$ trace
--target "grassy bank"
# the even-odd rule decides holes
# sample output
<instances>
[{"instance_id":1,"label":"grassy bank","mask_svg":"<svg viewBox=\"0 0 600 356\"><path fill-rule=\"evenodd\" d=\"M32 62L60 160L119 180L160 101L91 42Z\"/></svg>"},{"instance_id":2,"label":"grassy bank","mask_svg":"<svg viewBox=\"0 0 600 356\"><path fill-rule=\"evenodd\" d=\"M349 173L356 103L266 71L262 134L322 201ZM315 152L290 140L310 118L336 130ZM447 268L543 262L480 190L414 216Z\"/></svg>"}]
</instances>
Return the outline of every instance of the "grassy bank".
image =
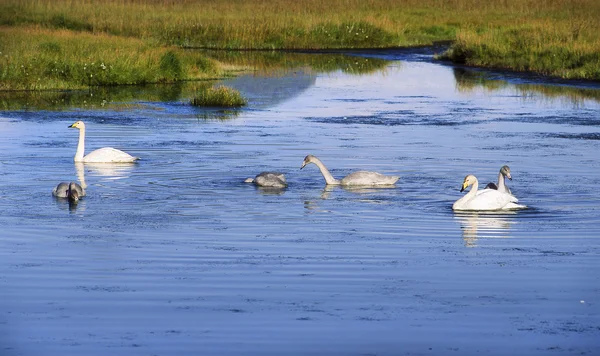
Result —
<instances>
[{"instance_id":1,"label":"grassy bank","mask_svg":"<svg viewBox=\"0 0 600 356\"><path fill-rule=\"evenodd\" d=\"M561 29L542 24L538 24L527 27L493 29L483 32L479 32L472 30L462 30L458 33L455 44L450 49L439 57L457 63L481 67L507 69L516 71L533 72L544 75L569 79L579 79L600 80L600 36L579 40L579 32L569 29Z\"/></svg>"},{"instance_id":2,"label":"grassy bank","mask_svg":"<svg viewBox=\"0 0 600 356\"><path fill-rule=\"evenodd\" d=\"M439 40L457 40L444 58L464 64L537 72L542 74L570 78L600 79L600 20L600 0L505 0L492 2L484 0L351 0L337 1L315 0L235 0L227 1L193 0L172 1L156 0L106 0L99 2L80 0L3 0L0 7L0 89L35 89L80 88L92 85L108 85L173 81L209 77L224 73L218 64L191 52L182 51L180 47L196 47L226 49L297 49L368 48L426 45Z\"/></svg>"},{"instance_id":3,"label":"grassy bank","mask_svg":"<svg viewBox=\"0 0 600 356\"><path fill-rule=\"evenodd\" d=\"M112 35L28 27L23 28L1 27L0 32L0 90L78 89L98 86L173 82L184 79L200 79L220 75L216 62L193 53L169 46L154 46L145 41L133 38L112 36Z\"/></svg>"}]
</instances>

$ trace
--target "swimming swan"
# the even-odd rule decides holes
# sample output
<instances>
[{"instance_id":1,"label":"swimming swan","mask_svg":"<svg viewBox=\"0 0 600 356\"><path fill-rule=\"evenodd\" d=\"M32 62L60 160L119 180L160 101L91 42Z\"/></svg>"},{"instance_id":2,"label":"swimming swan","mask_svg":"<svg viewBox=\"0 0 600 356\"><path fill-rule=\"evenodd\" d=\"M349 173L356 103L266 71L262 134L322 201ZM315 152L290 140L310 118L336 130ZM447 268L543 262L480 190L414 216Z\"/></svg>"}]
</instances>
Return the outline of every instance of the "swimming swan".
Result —
<instances>
[{"instance_id":1,"label":"swimming swan","mask_svg":"<svg viewBox=\"0 0 600 356\"><path fill-rule=\"evenodd\" d=\"M499 172L498 179L498 183L497 185L493 183L488 183L484 189L492 189L497 190L504 193L512 194L512 193L508 186L505 185L505 177L509 179L510 180L512 180L510 169L507 165L503 165L505 166L502 166Z\"/></svg>"},{"instance_id":2,"label":"swimming swan","mask_svg":"<svg viewBox=\"0 0 600 356\"><path fill-rule=\"evenodd\" d=\"M340 180L335 179L323 163L316 157L312 155L307 155L304 160L301 169L310 163L314 163L320 170L325 179L327 185L358 186L368 186L387 185L391 185L398 181L399 177L397 176L387 176L376 172L364 171L359 171L352 173Z\"/></svg>"},{"instance_id":3,"label":"swimming swan","mask_svg":"<svg viewBox=\"0 0 600 356\"><path fill-rule=\"evenodd\" d=\"M485 189L481 191L478 191L478 179L473 175L467 175L464 180L460 191L463 192L467 187L472 186L469 192L464 196L456 201L452 206L453 210L470 210L474 211L507 210L521 209L526 208L526 206L517 204L518 199L512 195L491 189Z\"/></svg>"},{"instance_id":4,"label":"swimming swan","mask_svg":"<svg viewBox=\"0 0 600 356\"><path fill-rule=\"evenodd\" d=\"M84 157L85 141L85 125L82 121L78 121L69 126L69 128L76 128L80 130L78 146L74 159L75 162L94 163L128 163L133 162L139 159L138 157L134 157L122 151L109 147L101 148L91 152Z\"/></svg>"},{"instance_id":5,"label":"swimming swan","mask_svg":"<svg viewBox=\"0 0 600 356\"><path fill-rule=\"evenodd\" d=\"M258 186L262 187L279 188L283 188L287 187L287 183L284 174L277 172L263 172L252 178L248 178L244 181L247 183L253 183Z\"/></svg>"},{"instance_id":6,"label":"swimming swan","mask_svg":"<svg viewBox=\"0 0 600 356\"><path fill-rule=\"evenodd\" d=\"M85 190L78 184L74 182L67 183L65 182L61 182L54 188L52 193L55 197L62 198L67 198L71 202L78 202L80 198L86 196Z\"/></svg>"}]
</instances>

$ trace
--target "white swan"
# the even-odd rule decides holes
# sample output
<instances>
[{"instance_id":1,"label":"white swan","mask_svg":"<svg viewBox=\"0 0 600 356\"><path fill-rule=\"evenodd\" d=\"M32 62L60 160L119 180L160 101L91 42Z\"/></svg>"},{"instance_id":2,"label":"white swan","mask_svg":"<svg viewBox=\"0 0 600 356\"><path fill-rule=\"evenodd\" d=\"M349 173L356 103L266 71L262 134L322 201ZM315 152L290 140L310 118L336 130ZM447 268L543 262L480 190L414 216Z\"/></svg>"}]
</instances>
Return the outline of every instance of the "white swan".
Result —
<instances>
[{"instance_id":1,"label":"white swan","mask_svg":"<svg viewBox=\"0 0 600 356\"><path fill-rule=\"evenodd\" d=\"M464 180L460 191L463 192L467 187L472 186L469 192L464 196L456 201L452 206L453 210L467 210L478 211L501 210L510 210L527 208L526 206L517 204L518 199L510 194L491 189L485 189L481 191L478 191L478 179L473 175L467 175Z\"/></svg>"},{"instance_id":2,"label":"white swan","mask_svg":"<svg viewBox=\"0 0 600 356\"><path fill-rule=\"evenodd\" d=\"M391 185L398 181L399 177L397 176L387 176L376 172L364 171L358 171L350 174L340 180L335 179L323 163L316 157L312 155L307 155L304 160L301 169L310 163L314 163L320 170L325 179L327 185L358 186L368 186Z\"/></svg>"},{"instance_id":3,"label":"white swan","mask_svg":"<svg viewBox=\"0 0 600 356\"><path fill-rule=\"evenodd\" d=\"M492 189L497 190L504 193L512 194L512 193L508 186L505 185L505 177L509 179L510 180L512 180L511 172L509 167L507 165L503 165L505 166L502 166L499 172L498 179L498 183L497 185L493 183L488 183L484 189Z\"/></svg>"},{"instance_id":4,"label":"white swan","mask_svg":"<svg viewBox=\"0 0 600 356\"><path fill-rule=\"evenodd\" d=\"M84 156L85 142L85 125L82 121L78 121L69 126L69 128L76 128L80 130L79 139L76 153L74 159L75 162L93 163L128 163L133 162L139 159L138 157L134 157L122 151L109 147L101 148L91 152Z\"/></svg>"},{"instance_id":5,"label":"white swan","mask_svg":"<svg viewBox=\"0 0 600 356\"><path fill-rule=\"evenodd\" d=\"M252 178L248 178L244 181L247 183L253 183L258 186L262 187L279 188L283 188L287 187L287 183L284 174L277 172L263 172Z\"/></svg>"},{"instance_id":6,"label":"white swan","mask_svg":"<svg viewBox=\"0 0 600 356\"><path fill-rule=\"evenodd\" d=\"M55 197L62 198L66 198L72 202L78 202L80 198L86 196L85 190L78 184L74 182L67 183L65 182L61 182L54 188L52 193Z\"/></svg>"}]
</instances>

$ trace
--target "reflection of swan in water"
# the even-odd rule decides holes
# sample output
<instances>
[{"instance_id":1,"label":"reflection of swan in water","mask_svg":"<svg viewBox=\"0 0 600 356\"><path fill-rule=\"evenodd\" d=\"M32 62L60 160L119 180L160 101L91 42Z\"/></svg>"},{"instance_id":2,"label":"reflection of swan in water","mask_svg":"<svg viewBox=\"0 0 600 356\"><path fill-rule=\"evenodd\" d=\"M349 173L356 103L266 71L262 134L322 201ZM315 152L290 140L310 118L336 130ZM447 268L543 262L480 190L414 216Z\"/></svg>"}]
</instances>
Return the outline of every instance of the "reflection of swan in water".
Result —
<instances>
[{"instance_id":1,"label":"reflection of swan in water","mask_svg":"<svg viewBox=\"0 0 600 356\"><path fill-rule=\"evenodd\" d=\"M286 179L283 173L275 172L263 172L252 178L248 178L244 181L247 183L253 183L260 187L279 188L279 189L287 187Z\"/></svg>"},{"instance_id":2,"label":"reflection of swan in water","mask_svg":"<svg viewBox=\"0 0 600 356\"><path fill-rule=\"evenodd\" d=\"M339 186L327 185L322 189L319 199L310 200L306 200L304 204L305 208L309 210L321 210L319 203L320 200L327 200L331 198L332 193L336 190L340 190L351 193L359 199L351 198L352 201L357 201L365 203L378 204L391 204L391 201L387 199L381 199L380 197L370 198L369 195L375 193L381 192L396 187L393 185L384 185L367 187Z\"/></svg>"},{"instance_id":3,"label":"reflection of swan in water","mask_svg":"<svg viewBox=\"0 0 600 356\"><path fill-rule=\"evenodd\" d=\"M397 176L387 176L376 172L364 171L358 171L350 174L340 180L335 179L330 173L326 166L316 157L312 155L307 155L304 160L301 169L305 167L308 164L313 163L319 168L325 180L327 185L358 186L370 186L393 185L400 178Z\"/></svg>"},{"instance_id":4,"label":"reflection of swan in water","mask_svg":"<svg viewBox=\"0 0 600 356\"><path fill-rule=\"evenodd\" d=\"M75 128L79 129L79 139L76 153L74 159L75 162L93 163L130 163L139 159L138 157L134 157L122 151L110 147L106 147L95 150L84 156L85 144L85 125L82 121L78 121L69 126L69 128Z\"/></svg>"},{"instance_id":5,"label":"reflection of swan in water","mask_svg":"<svg viewBox=\"0 0 600 356\"><path fill-rule=\"evenodd\" d=\"M527 208L526 206L517 204L518 199L510 194L504 193L491 189L485 189L481 191L478 191L478 179L473 175L467 175L464 180L461 189L462 193L467 187L472 186L469 192L464 196L456 201L452 206L453 210L487 211L500 210L510 210Z\"/></svg>"},{"instance_id":6,"label":"reflection of swan in water","mask_svg":"<svg viewBox=\"0 0 600 356\"><path fill-rule=\"evenodd\" d=\"M100 163L96 164L92 163L86 163L85 165L81 163L75 163L76 168L78 177L83 186L85 187L85 169L89 169L87 171L95 174L99 176L108 177L112 179L118 179L127 178L134 169L135 165L113 164L108 164Z\"/></svg>"},{"instance_id":7,"label":"reflection of swan in water","mask_svg":"<svg viewBox=\"0 0 600 356\"><path fill-rule=\"evenodd\" d=\"M310 212L331 212L328 210L323 209L320 205L320 201L329 199L331 196L331 192L336 188L330 185L326 185L322 190L319 198L316 198L304 201L304 207Z\"/></svg>"},{"instance_id":8,"label":"reflection of swan in water","mask_svg":"<svg viewBox=\"0 0 600 356\"><path fill-rule=\"evenodd\" d=\"M263 195L282 195L285 193L286 189L282 188L274 187L266 187L256 186L256 191Z\"/></svg>"},{"instance_id":9,"label":"reflection of swan in water","mask_svg":"<svg viewBox=\"0 0 600 356\"><path fill-rule=\"evenodd\" d=\"M499 172L498 178L498 182L497 184L493 183L488 183L484 189L492 189L497 190L504 193L512 194L510 190L505 184L505 177L509 179L510 180L512 180L510 169L507 165L503 165L505 166L502 166Z\"/></svg>"},{"instance_id":10,"label":"reflection of swan in water","mask_svg":"<svg viewBox=\"0 0 600 356\"><path fill-rule=\"evenodd\" d=\"M84 170L85 170L84 164L80 162L76 162L75 165L77 176L79 180L81 185L84 189L88 187L87 186L85 179L85 174Z\"/></svg>"},{"instance_id":11,"label":"reflection of swan in water","mask_svg":"<svg viewBox=\"0 0 600 356\"><path fill-rule=\"evenodd\" d=\"M86 169L94 176L99 176L106 177L111 180L121 179L129 177L135 166L136 165L110 164L98 164L88 163L84 164L80 162L76 162L75 167L77 176L80 183L83 188L87 188L86 178L85 177L86 173Z\"/></svg>"},{"instance_id":12,"label":"reflection of swan in water","mask_svg":"<svg viewBox=\"0 0 600 356\"><path fill-rule=\"evenodd\" d=\"M455 218L460 221L463 238L467 247L476 247L476 241L480 238L505 238L509 237L509 230L511 225L515 223L511 218L517 214L513 210L500 213L470 212L465 212L455 213Z\"/></svg>"}]
</instances>

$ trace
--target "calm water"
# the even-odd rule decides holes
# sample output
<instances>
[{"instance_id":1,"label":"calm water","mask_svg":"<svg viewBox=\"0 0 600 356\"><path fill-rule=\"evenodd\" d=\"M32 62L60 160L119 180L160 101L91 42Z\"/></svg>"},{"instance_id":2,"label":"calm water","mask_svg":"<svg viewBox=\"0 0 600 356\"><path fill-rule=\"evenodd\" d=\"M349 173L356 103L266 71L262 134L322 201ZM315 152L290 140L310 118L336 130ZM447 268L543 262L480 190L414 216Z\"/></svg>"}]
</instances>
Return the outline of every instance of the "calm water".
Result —
<instances>
[{"instance_id":1,"label":"calm water","mask_svg":"<svg viewBox=\"0 0 600 356\"><path fill-rule=\"evenodd\" d=\"M226 82L250 98L250 106L239 112L224 113L188 107L184 92L172 94L167 102L135 98L120 105L79 109L0 111L0 302L0 355L431 355L512 354L589 355L600 354L600 89L590 85L581 88L469 71L431 63L426 55L369 54L369 57L405 60L386 62L378 69L359 74L341 70L323 72L297 69L274 76L247 76ZM508 214L455 214L451 209L465 174L474 173L482 182L495 181L501 165L510 165L514 179L508 185L528 210ZM319 156L338 179L354 170L365 169L402 176L394 189L329 190L315 165L299 169L305 154ZM78 119L87 122L87 149L115 146L143 159L136 165L73 165L78 131L66 127ZM75 208L53 198L50 191L58 182L84 179L89 194ZM266 169L286 172L290 187L283 191L264 191L242 181Z\"/></svg>"}]
</instances>

